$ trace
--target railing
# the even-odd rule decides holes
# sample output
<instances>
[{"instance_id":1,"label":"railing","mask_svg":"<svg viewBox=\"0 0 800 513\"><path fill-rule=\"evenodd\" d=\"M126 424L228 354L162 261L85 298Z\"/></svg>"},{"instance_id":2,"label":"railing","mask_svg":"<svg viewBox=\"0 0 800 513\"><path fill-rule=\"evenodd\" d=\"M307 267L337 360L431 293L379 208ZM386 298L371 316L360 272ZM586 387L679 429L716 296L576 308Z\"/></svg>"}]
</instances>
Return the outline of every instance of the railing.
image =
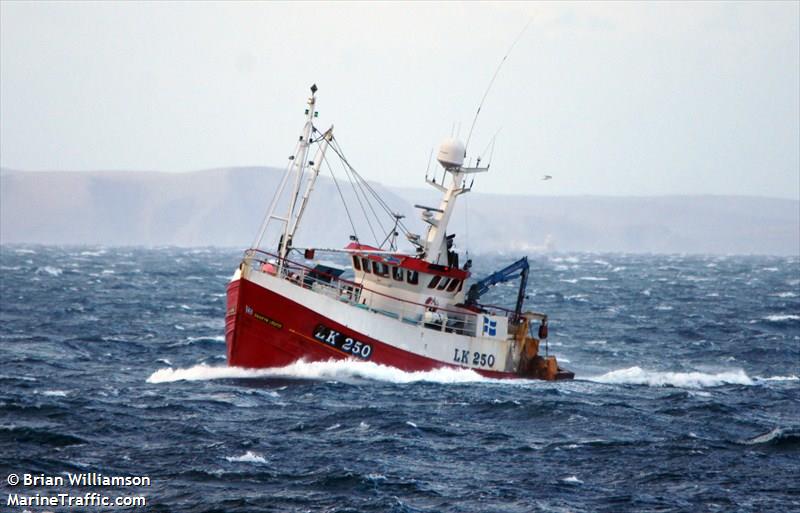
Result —
<instances>
[{"instance_id":1,"label":"railing","mask_svg":"<svg viewBox=\"0 0 800 513\"><path fill-rule=\"evenodd\" d=\"M424 327L433 330L470 336L476 336L478 314L465 309L455 309L429 305L391 296L358 283L285 259L281 262L277 255L258 249L250 249L245 252L244 262L253 271L271 274L296 285L333 298L353 306L390 317L405 323ZM490 307L489 313L496 315L506 315L505 309L498 307ZM381 300L375 301L378 296Z\"/></svg>"}]
</instances>

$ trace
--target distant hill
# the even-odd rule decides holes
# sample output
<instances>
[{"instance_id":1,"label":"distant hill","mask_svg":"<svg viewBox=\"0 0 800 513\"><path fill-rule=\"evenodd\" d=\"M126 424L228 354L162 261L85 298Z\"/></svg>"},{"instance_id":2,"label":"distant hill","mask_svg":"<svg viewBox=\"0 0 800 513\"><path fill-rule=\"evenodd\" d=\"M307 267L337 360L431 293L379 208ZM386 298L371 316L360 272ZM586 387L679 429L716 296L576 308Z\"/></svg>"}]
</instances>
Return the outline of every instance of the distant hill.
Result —
<instances>
[{"instance_id":1,"label":"distant hill","mask_svg":"<svg viewBox=\"0 0 800 513\"><path fill-rule=\"evenodd\" d=\"M186 173L136 172L25 172L3 169L0 173L0 243L15 243L202 246L207 245L243 247L251 245L283 170L251 167L215 169ZM531 252L540 250L618 252L748 254L800 255L800 201L757 197L719 196L609 197L597 196L548 197L481 194L474 192L461 197L450 228L457 233L457 245L474 251ZM312 243L318 247L342 247L353 230L334 183L329 178L320 178L296 245ZM424 229L413 203L437 206L437 193L432 190L388 188L372 183L393 211L406 215L405 224L420 233ZM361 219L361 208L349 184L339 184L362 241L373 242L369 227ZM466 226L464 210L469 211L469 222Z\"/></svg>"}]
</instances>

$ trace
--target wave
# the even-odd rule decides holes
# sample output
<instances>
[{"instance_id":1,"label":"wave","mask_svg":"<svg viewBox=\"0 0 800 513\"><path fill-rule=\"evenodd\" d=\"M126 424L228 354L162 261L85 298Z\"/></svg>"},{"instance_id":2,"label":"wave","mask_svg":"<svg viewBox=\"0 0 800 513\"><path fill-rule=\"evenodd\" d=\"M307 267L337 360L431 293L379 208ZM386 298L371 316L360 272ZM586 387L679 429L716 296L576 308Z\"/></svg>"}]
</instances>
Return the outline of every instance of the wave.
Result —
<instances>
[{"instance_id":1,"label":"wave","mask_svg":"<svg viewBox=\"0 0 800 513\"><path fill-rule=\"evenodd\" d=\"M586 378L590 381L601 383L644 385L656 387L671 386L685 388L701 388L721 386L726 384L753 385L754 381L741 369L720 372L715 374L700 372L670 372L646 370L636 366L630 368L615 370L599 376Z\"/></svg>"},{"instance_id":2,"label":"wave","mask_svg":"<svg viewBox=\"0 0 800 513\"><path fill-rule=\"evenodd\" d=\"M261 455L248 450L245 454L238 456L226 457L225 459L230 462L236 462L253 463L266 464L267 462L265 458Z\"/></svg>"},{"instance_id":3,"label":"wave","mask_svg":"<svg viewBox=\"0 0 800 513\"><path fill-rule=\"evenodd\" d=\"M9 425L0 425L0 440L7 441L5 440L13 441L11 445L24 444L30 444L37 447L46 446L61 447L65 447L73 445L82 445L88 442L83 439L69 434L52 431L46 427L36 427Z\"/></svg>"},{"instance_id":4,"label":"wave","mask_svg":"<svg viewBox=\"0 0 800 513\"><path fill-rule=\"evenodd\" d=\"M760 382L765 382L788 381L800 381L799 377L795 375L790 375L788 376L783 376L761 377L754 377L755 381Z\"/></svg>"},{"instance_id":5,"label":"wave","mask_svg":"<svg viewBox=\"0 0 800 513\"><path fill-rule=\"evenodd\" d=\"M776 427L770 431L749 439L739 441L739 443L746 445L768 445L780 447L797 447L800 442L800 430L796 429Z\"/></svg>"},{"instance_id":6,"label":"wave","mask_svg":"<svg viewBox=\"0 0 800 513\"><path fill-rule=\"evenodd\" d=\"M420 382L453 383L481 382L490 380L469 369L443 368L429 371L407 372L391 367L370 362L362 362L346 360L331 360L318 362L297 362L281 368L255 369L224 366L209 366L203 363L187 368L165 368L154 371L147 379L147 383L155 384L180 381L196 381L238 378L286 378L332 380L365 379L403 384Z\"/></svg>"},{"instance_id":7,"label":"wave","mask_svg":"<svg viewBox=\"0 0 800 513\"><path fill-rule=\"evenodd\" d=\"M44 396L61 397L67 397L68 393L67 391L61 390L45 390L40 394Z\"/></svg>"},{"instance_id":8,"label":"wave","mask_svg":"<svg viewBox=\"0 0 800 513\"><path fill-rule=\"evenodd\" d=\"M763 319L772 322L781 322L789 320L800 320L800 315L790 314L776 314L774 315L768 315Z\"/></svg>"},{"instance_id":9,"label":"wave","mask_svg":"<svg viewBox=\"0 0 800 513\"><path fill-rule=\"evenodd\" d=\"M55 277L59 276L63 273L63 269L57 267L51 266L43 266L45 267L40 267L36 269L35 274L47 274Z\"/></svg>"}]
</instances>

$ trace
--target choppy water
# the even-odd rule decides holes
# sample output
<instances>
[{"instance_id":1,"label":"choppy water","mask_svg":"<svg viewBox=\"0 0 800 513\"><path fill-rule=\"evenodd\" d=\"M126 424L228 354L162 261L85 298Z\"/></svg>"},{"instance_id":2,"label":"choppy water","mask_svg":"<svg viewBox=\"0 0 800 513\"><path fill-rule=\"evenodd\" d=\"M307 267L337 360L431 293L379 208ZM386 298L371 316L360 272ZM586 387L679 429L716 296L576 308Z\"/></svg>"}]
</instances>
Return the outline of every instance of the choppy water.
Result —
<instances>
[{"instance_id":1,"label":"choppy water","mask_svg":"<svg viewBox=\"0 0 800 513\"><path fill-rule=\"evenodd\" d=\"M800 261L796 258L591 255L532 256L529 306L551 315L549 350L579 377L574 382L492 381L459 369L410 374L368 363L297 364L284 369L254 371L225 368L223 328L225 286L241 252L217 250L61 248L7 246L1 248L0 375L0 466L4 512L10 487L4 481L9 472L54 475L75 472L150 476L152 486L124 491L146 495L149 506L129 511L382 511L560 511L800 511ZM512 304L514 285L496 287L487 302ZM479 261L474 270L479 275L513 260L517 256ZM24 490L46 494L48 487Z\"/></svg>"}]
</instances>

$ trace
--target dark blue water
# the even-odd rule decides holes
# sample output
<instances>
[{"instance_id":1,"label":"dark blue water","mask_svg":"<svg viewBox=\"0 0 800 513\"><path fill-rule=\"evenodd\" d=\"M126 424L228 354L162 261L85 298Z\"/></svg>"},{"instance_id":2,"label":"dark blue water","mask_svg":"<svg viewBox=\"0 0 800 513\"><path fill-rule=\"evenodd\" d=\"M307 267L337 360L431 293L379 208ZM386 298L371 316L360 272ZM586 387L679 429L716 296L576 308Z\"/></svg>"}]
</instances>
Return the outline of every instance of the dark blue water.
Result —
<instances>
[{"instance_id":1,"label":"dark blue water","mask_svg":"<svg viewBox=\"0 0 800 513\"><path fill-rule=\"evenodd\" d=\"M800 264L799 258L590 255L533 256L528 306L551 315L549 350L579 378L572 382L490 381L466 371L438 371L417 375L360 363L299 364L283 370L250 371L225 368L223 328L225 283L238 263L239 251L159 249L155 250L2 246L1 250L0 375L0 464L3 511L95 511L91 508L7 507L8 493L55 493L64 487L9 487L8 473L54 476L87 472L152 478L150 487L72 490L146 496L148 506L120 511L248 512L253 511L403 512L566 511L800 511ZM477 275L510 262L515 256L477 259ZM512 285L497 287L487 301L511 305L515 292Z\"/></svg>"}]
</instances>

